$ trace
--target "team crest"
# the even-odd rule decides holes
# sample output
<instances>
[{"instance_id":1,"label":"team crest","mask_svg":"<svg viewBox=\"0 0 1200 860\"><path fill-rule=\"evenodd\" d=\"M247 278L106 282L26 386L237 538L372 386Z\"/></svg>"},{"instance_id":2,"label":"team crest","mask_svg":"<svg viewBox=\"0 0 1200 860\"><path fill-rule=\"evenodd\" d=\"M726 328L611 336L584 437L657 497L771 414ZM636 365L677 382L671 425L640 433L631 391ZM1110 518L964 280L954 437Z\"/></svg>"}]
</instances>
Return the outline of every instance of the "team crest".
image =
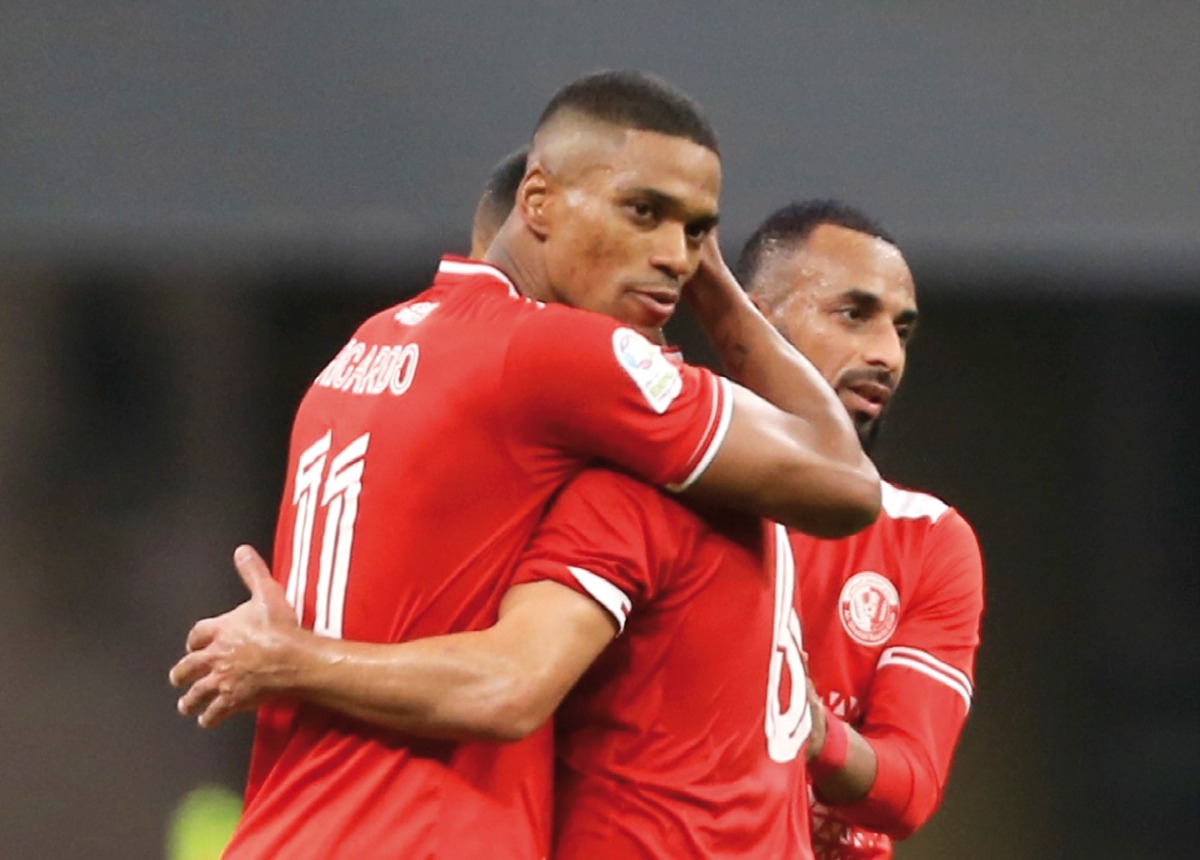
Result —
<instances>
[{"instance_id":1,"label":"team crest","mask_svg":"<svg viewBox=\"0 0 1200 860\"><path fill-rule=\"evenodd\" d=\"M614 352L619 363L635 383L651 407L657 414L663 414L682 389L682 381L679 371L663 353L661 349L633 330L619 327L613 334Z\"/></svg>"},{"instance_id":2,"label":"team crest","mask_svg":"<svg viewBox=\"0 0 1200 860\"><path fill-rule=\"evenodd\" d=\"M850 637L861 644L869 646L878 645L888 640L895 631L898 623L900 603L898 593L893 583L880 573L865 571L854 575L844 585L839 598L839 615L844 629Z\"/></svg>"}]
</instances>

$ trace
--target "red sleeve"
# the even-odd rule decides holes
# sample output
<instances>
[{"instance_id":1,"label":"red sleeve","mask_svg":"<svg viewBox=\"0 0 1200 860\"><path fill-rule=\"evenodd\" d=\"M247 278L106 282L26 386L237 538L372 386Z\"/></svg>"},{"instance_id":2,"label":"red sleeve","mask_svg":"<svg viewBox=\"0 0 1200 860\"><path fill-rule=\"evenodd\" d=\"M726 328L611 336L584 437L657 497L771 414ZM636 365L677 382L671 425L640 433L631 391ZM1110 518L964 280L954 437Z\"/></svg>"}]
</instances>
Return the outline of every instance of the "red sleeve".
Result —
<instances>
[{"instance_id":1,"label":"red sleeve","mask_svg":"<svg viewBox=\"0 0 1200 860\"><path fill-rule=\"evenodd\" d=\"M888 647L881 653L859 731L871 745L877 757L877 778L864 801L837 809L839 816L849 823L886 833L894 838L904 839L927 821L939 805L955 747L962 730L973 695L974 662L983 607L983 569L977 539L967 522L952 509L932 528L921 562L920 586Z\"/></svg>"},{"instance_id":2,"label":"red sleeve","mask_svg":"<svg viewBox=\"0 0 1200 860\"><path fill-rule=\"evenodd\" d=\"M733 402L726 381L708 370L674 363L658 348L636 332L602 316L565 307L548 305L519 324L509 347L502 376L505 397L520 439L567 453L585 461L597 459L622 468L654 484L687 486L701 474L724 439Z\"/></svg>"},{"instance_id":3,"label":"red sleeve","mask_svg":"<svg viewBox=\"0 0 1200 860\"><path fill-rule=\"evenodd\" d=\"M550 579L594 598L612 614L622 630L630 612L654 597L666 564L666 552L675 557L682 535L665 534L662 500L657 490L630 477L601 469L591 469L581 474L563 489L538 527L517 568L513 584Z\"/></svg>"}]
</instances>

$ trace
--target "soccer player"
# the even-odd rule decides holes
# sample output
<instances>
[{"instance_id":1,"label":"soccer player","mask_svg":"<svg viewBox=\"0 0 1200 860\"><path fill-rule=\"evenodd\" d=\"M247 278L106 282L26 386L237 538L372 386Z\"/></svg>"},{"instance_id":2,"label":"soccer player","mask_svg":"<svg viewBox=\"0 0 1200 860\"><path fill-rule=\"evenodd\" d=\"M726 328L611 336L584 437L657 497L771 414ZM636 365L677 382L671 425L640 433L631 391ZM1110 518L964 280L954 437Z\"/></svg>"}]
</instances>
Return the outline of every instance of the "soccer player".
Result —
<instances>
[{"instance_id":1,"label":"soccer player","mask_svg":"<svg viewBox=\"0 0 1200 860\"><path fill-rule=\"evenodd\" d=\"M884 483L882 514L872 527L844 540L817 540L793 531L791 539L800 578L801 612L811 680L825 705L816 707L809 765L814 795L813 838L817 856L829 860L869 860L892 857L892 840L908 837L936 811L973 694L973 670L983 606L983 575L979 547L972 529L958 512L933 496ZM913 278L894 240L862 212L835 201L810 201L788 206L769 216L749 239L736 266L741 279L765 314L832 384L868 446L878 432L884 411L904 372L908 347L918 320Z\"/></svg>"},{"instance_id":2,"label":"soccer player","mask_svg":"<svg viewBox=\"0 0 1200 860\"><path fill-rule=\"evenodd\" d=\"M387 687L398 668L375 656L379 644L482 628L495 622L504 587L550 496L591 460L607 460L650 482L710 497L823 534L848 534L874 519L878 502L877 476L842 409L809 364L789 349L761 316L698 288L690 299L718 347L750 356L732 375L790 412L699 369L672 364L638 332L656 332L670 315L716 221L721 166L713 133L692 103L654 79L632 73L601 73L561 89L539 119L515 207L486 254L490 264L446 257L430 290L367 321L314 383L297 412L274 554L275 571L299 620L331 646L324 697L270 701L260 709L244 814L226 857L541 857L548 848L550 734L541 729L512 744L432 742L414 737L429 716L337 708L340 700ZM213 725L234 701L255 701L221 677L223 651L234 644L247 613L277 617L279 607L254 604L196 625L188 637L190 663L173 671L173 682L190 686L179 707ZM504 606L512 618L554 618L564 629L611 622L595 615L595 601L551 581L508 592ZM503 684L461 704L476 737L512 734L493 706L514 700ZM453 672L488 669L454 662L453 653L440 655Z\"/></svg>"},{"instance_id":3,"label":"soccer player","mask_svg":"<svg viewBox=\"0 0 1200 860\"><path fill-rule=\"evenodd\" d=\"M490 244L513 209L517 191L525 173L528 149L523 147L506 156L492 169L476 207L472 221L471 244L469 256L474 259L483 259Z\"/></svg>"},{"instance_id":4,"label":"soccer player","mask_svg":"<svg viewBox=\"0 0 1200 860\"><path fill-rule=\"evenodd\" d=\"M493 628L395 645L331 642L299 629L281 590L259 558L238 561L260 618L241 634L250 645L222 655L254 679L260 696L294 695L382 725L434 737L520 739L544 723L579 676L592 667L558 714L554 857L563 860L615 857L675 858L810 857L808 795L801 754L811 726L796 600L796 570L784 527L727 510L695 510L646 484L608 469L589 469L565 487L534 534ZM561 614L550 614L523 595L559 591ZM726 269L725 290L730 301L749 302Z\"/></svg>"}]
</instances>

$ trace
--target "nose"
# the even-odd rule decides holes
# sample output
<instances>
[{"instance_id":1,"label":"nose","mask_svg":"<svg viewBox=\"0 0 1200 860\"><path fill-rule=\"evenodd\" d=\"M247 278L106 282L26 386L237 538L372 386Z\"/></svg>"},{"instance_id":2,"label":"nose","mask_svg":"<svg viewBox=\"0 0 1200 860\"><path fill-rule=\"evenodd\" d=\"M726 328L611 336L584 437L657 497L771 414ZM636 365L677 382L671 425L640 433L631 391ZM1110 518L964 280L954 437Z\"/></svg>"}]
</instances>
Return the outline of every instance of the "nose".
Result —
<instances>
[{"instance_id":1,"label":"nose","mask_svg":"<svg viewBox=\"0 0 1200 860\"><path fill-rule=\"evenodd\" d=\"M698 249L694 254L692 247L688 241L684 225L666 221L655 233L653 250L650 262L652 266L678 281L686 280L693 272L698 262Z\"/></svg>"},{"instance_id":2,"label":"nose","mask_svg":"<svg viewBox=\"0 0 1200 860\"><path fill-rule=\"evenodd\" d=\"M888 319L879 319L872 328L864 347L864 360L869 366L886 371L897 379L903 370L906 356L906 346L895 326Z\"/></svg>"}]
</instances>

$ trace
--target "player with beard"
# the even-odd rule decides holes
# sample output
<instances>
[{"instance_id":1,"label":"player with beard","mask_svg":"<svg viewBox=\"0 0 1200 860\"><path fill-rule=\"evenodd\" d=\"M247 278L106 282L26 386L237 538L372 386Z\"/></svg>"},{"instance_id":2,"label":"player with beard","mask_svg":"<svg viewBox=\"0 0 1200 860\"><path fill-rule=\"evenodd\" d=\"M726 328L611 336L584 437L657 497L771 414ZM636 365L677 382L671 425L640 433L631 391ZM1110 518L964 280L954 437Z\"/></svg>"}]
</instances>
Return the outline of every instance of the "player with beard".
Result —
<instances>
[{"instance_id":1,"label":"player with beard","mask_svg":"<svg viewBox=\"0 0 1200 860\"><path fill-rule=\"evenodd\" d=\"M547 501L588 463L608 460L645 479L829 535L851 534L877 514L878 482L844 412L816 373L746 301L693 282L690 300L720 351L748 358L730 373L766 399L704 371L670 362L638 332L653 334L670 317L716 223L720 173L715 137L692 103L653 79L633 73L603 73L578 80L554 97L538 123L514 209L482 262L446 257L430 290L367 321L316 380L297 412L274 554L276 581L248 547L236 555L253 597L239 609L194 625L171 681L187 688L178 708L210 727L232 711L261 705L243 818L225 857L540 857L548 850L549 732L536 730L573 680L578 651L613 636L612 616L590 595L548 579L504 589ZM499 609L507 625L498 635L517 655L489 662L461 646L457 637L492 630ZM282 641L286 658L268 677L236 665ZM458 739L523 738L512 744L421 741L430 734ZM447 677L465 685L470 695L446 696Z\"/></svg>"},{"instance_id":2,"label":"player with beard","mask_svg":"<svg viewBox=\"0 0 1200 860\"><path fill-rule=\"evenodd\" d=\"M884 483L883 513L872 527L842 541L817 540L793 531L791 541L800 578L801 612L811 680L819 697L808 753L814 803L812 831L817 858L832 860L876 860L893 856L892 841L912 835L938 808L956 744L970 708L983 598L982 564L977 539L964 517L937 497ZM865 446L874 440L889 401L902 378L918 315L913 278L894 240L862 212L835 201L810 201L787 206L768 217L746 243L738 261L739 276L761 310L828 380L851 415Z\"/></svg>"}]
</instances>

